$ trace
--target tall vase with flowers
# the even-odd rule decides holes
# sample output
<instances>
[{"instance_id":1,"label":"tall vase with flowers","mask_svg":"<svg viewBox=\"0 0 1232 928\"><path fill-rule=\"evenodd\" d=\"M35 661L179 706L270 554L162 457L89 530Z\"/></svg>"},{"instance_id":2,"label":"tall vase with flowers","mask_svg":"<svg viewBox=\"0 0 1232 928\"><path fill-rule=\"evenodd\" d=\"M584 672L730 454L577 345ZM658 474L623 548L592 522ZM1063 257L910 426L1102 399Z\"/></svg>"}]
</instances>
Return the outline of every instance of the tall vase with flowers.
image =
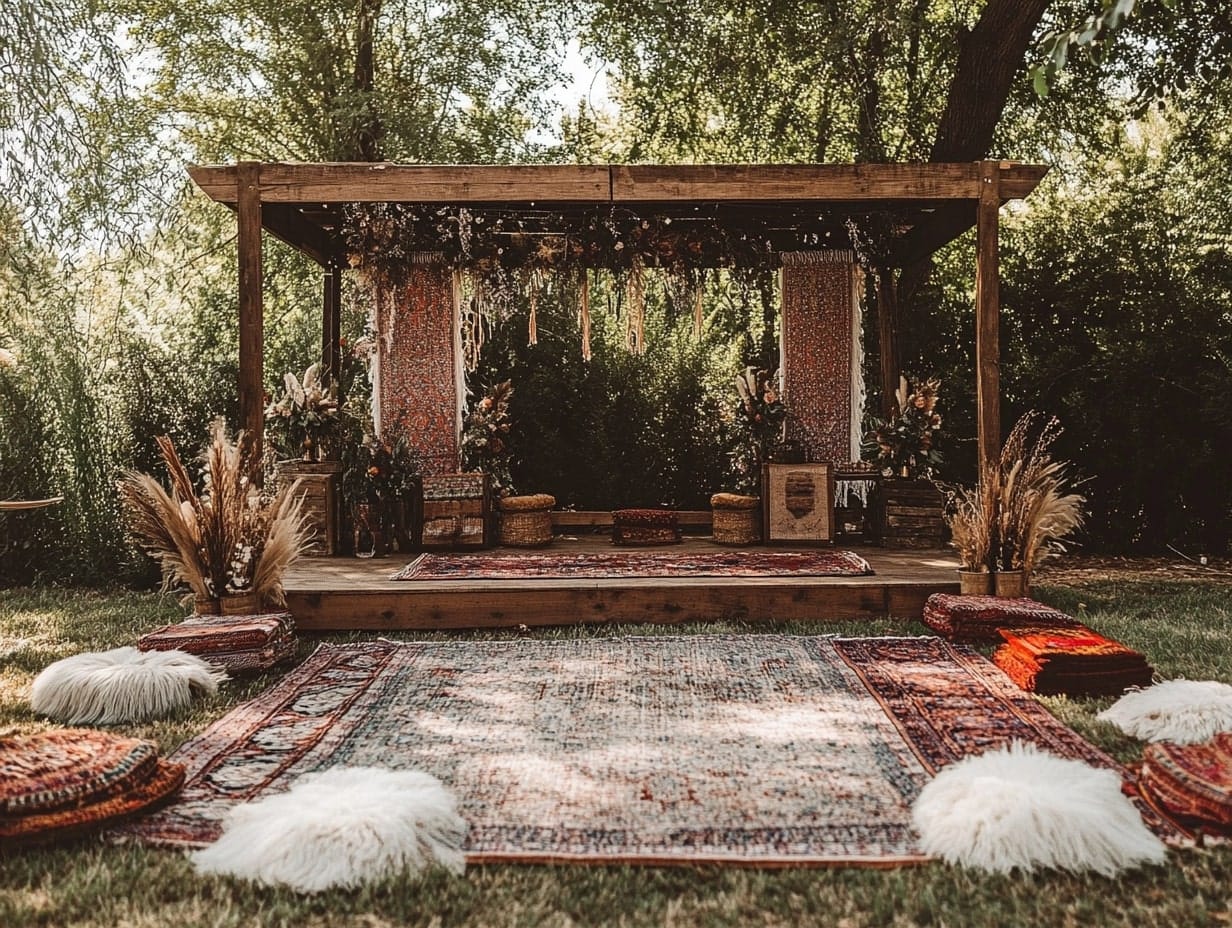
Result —
<instances>
[{"instance_id":1,"label":"tall vase with flowers","mask_svg":"<svg viewBox=\"0 0 1232 928\"><path fill-rule=\"evenodd\" d=\"M894 414L888 419L870 418L861 450L863 460L870 461L882 476L873 505L883 544L896 547L939 547L943 542L945 523L943 518L944 496L932 482L943 462L941 416L937 409L940 382L934 379L918 382L912 387L908 378L902 376L895 397Z\"/></svg>"},{"instance_id":2,"label":"tall vase with flowers","mask_svg":"<svg viewBox=\"0 0 1232 928\"><path fill-rule=\"evenodd\" d=\"M740 492L757 492L761 479L761 466L770 461L775 451L781 444L788 411L782 397L779 372L748 366L735 379L736 399L733 417L737 434L737 444L732 456L737 488Z\"/></svg>"},{"instance_id":3,"label":"tall vase with flowers","mask_svg":"<svg viewBox=\"0 0 1232 928\"><path fill-rule=\"evenodd\" d=\"M251 480L256 464L251 440L243 433L232 442L222 421L215 421L204 456L203 486L199 491L168 436L156 440L171 480L169 490L151 476L130 470L119 482L119 493L129 518L129 527L139 544L160 563L165 589L186 586L198 612L257 612L269 606L285 605L281 582L286 569L306 550L308 535L302 502L295 485L285 486L272 495L262 493Z\"/></svg>"},{"instance_id":4,"label":"tall vase with flowers","mask_svg":"<svg viewBox=\"0 0 1232 928\"><path fill-rule=\"evenodd\" d=\"M382 556L387 553L390 541L396 541L400 550L408 551L413 547L412 526L416 520L405 510L418 496L419 466L405 438L400 435L391 441L381 441L368 432L361 441L345 446L343 452L343 497L353 525L354 553L360 557Z\"/></svg>"},{"instance_id":5,"label":"tall vase with flowers","mask_svg":"<svg viewBox=\"0 0 1232 928\"><path fill-rule=\"evenodd\" d=\"M284 375L284 393L265 409L267 431L280 452L288 456L314 462L322 460L337 452L336 442L342 431L341 413L338 400L336 383L322 381L319 363L308 367L301 378L289 372Z\"/></svg>"},{"instance_id":6,"label":"tall vase with flowers","mask_svg":"<svg viewBox=\"0 0 1232 928\"><path fill-rule=\"evenodd\" d=\"M464 469L489 474L489 485L494 495L501 497L512 495L515 491L511 474L512 454L511 442L512 422L509 406L513 393L512 383L508 380L497 384L485 393L468 414L461 436L461 448Z\"/></svg>"}]
</instances>

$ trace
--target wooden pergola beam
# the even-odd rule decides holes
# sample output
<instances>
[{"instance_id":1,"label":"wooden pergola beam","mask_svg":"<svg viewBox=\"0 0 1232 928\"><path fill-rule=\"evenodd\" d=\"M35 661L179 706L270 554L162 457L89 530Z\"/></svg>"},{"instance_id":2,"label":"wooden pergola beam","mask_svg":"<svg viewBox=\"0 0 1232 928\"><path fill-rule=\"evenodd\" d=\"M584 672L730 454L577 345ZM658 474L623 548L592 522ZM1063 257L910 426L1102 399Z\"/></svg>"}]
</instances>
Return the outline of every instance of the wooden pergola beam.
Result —
<instances>
[{"instance_id":1,"label":"wooden pergola beam","mask_svg":"<svg viewBox=\"0 0 1232 928\"><path fill-rule=\"evenodd\" d=\"M966 199L980 199L982 163L926 164L721 165L516 165L512 166L402 165L383 163L293 164L274 163L261 165L261 199L263 203L320 204L347 202L399 202L516 204L530 206L576 203L746 203L839 202L852 204ZM235 202L237 166L190 166L189 173L205 193L219 202ZM1047 169L1038 165L995 162L1001 175L1000 191L1007 198L1022 198L1032 191Z\"/></svg>"}]
</instances>

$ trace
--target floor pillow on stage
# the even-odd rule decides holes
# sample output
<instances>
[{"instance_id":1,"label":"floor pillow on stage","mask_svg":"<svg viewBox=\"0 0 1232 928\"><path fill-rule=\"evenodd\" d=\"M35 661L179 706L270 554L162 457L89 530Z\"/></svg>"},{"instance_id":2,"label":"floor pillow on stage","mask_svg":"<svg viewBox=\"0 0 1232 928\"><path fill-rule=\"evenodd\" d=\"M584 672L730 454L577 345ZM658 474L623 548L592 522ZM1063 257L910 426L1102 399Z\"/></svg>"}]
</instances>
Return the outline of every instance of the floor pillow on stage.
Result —
<instances>
[{"instance_id":1,"label":"floor pillow on stage","mask_svg":"<svg viewBox=\"0 0 1232 928\"><path fill-rule=\"evenodd\" d=\"M1127 735L1150 742L1168 741L1180 744L1194 744L1208 740L1218 733L1232 731L1232 686L1218 681L1174 680L1127 693L1097 717L1101 720L1111 722Z\"/></svg>"},{"instance_id":2,"label":"floor pillow on stage","mask_svg":"<svg viewBox=\"0 0 1232 928\"><path fill-rule=\"evenodd\" d=\"M459 875L466 865L461 848L467 826L457 813L455 797L435 778L423 772L360 767L340 767L299 778L287 792L235 807L224 821L224 832L216 843L192 855L199 873L231 875L269 885L286 885L300 892L317 892L337 887L349 888L397 874L418 871L436 863Z\"/></svg>"},{"instance_id":3,"label":"floor pillow on stage","mask_svg":"<svg viewBox=\"0 0 1232 928\"><path fill-rule=\"evenodd\" d=\"M1058 758L1021 741L1004 748L962 760L943 769L921 792L913 807L913 818L924 851L955 864L995 872L1052 868L1075 872L1091 870L1107 876L1142 863L1162 863L1166 853L1163 843L1146 828L1137 810L1121 791L1121 779L1114 771L1094 768L1080 761Z\"/></svg>"},{"instance_id":4,"label":"floor pillow on stage","mask_svg":"<svg viewBox=\"0 0 1232 928\"><path fill-rule=\"evenodd\" d=\"M131 646L104 652L79 654L53 663L39 674L32 685L31 706L35 712L68 724L109 724L156 719L189 705L194 696L216 693L219 682L227 678L225 672L194 656L177 651L142 652Z\"/></svg>"}]
</instances>

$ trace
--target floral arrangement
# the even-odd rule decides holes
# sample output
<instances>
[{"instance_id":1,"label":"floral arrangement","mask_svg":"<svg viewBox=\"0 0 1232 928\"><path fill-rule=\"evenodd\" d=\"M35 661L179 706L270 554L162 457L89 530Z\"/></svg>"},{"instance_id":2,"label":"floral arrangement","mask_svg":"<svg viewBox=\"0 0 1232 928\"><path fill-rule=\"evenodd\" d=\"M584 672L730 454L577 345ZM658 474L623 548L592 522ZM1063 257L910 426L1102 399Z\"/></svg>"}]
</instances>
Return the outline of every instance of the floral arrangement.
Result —
<instances>
[{"instance_id":1,"label":"floral arrangement","mask_svg":"<svg viewBox=\"0 0 1232 928\"><path fill-rule=\"evenodd\" d=\"M760 465L769 461L774 451L781 444L783 427L787 417L787 409L781 398L779 373L751 367L745 368L735 379L737 398L734 417L739 438L737 448L733 458L741 489L749 489L756 486L760 476Z\"/></svg>"},{"instance_id":2,"label":"floral arrangement","mask_svg":"<svg viewBox=\"0 0 1232 928\"><path fill-rule=\"evenodd\" d=\"M942 420L936 409L941 382L936 379L918 383L912 391L906 377L902 377L895 395L897 412L890 420L872 418L861 450L863 459L874 462L884 476L899 476L914 479L932 479L943 462L943 456L938 447Z\"/></svg>"},{"instance_id":3,"label":"floral arrangement","mask_svg":"<svg viewBox=\"0 0 1232 928\"><path fill-rule=\"evenodd\" d=\"M348 446L344 451L342 488L345 501L351 507L362 504L380 505L401 499L415 489L419 466L405 438L400 436L392 442L384 442L367 434L358 444Z\"/></svg>"},{"instance_id":4,"label":"floral arrangement","mask_svg":"<svg viewBox=\"0 0 1232 928\"><path fill-rule=\"evenodd\" d=\"M462 432L461 445L464 467L469 470L481 471L489 475L490 486L497 496L507 496L515 493L510 472L511 452L509 443L512 424L509 411L509 403L513 393L512 381L505 381L496 385L482 397L468 415Z\"/></svg>"},{"instance_id":5,"label":"floral arrangement","mask_svg":"<svg viewBox=\"0 0 1232 928\"><path fill-rule=\"evenodd\" d=\"M309 460L320 460L323 453L329 452L341 428L340 414L336 383L322 384L319 364L312 364L300 379L288 372L284 376L285 394L266 408L265 415L268 429L283 453Z\"/></svg>"},{"instance_id":6,"label":"floral arrangement","mask_svg":"<svg viewBox=\"0 0 1232 928\"><path fill-rule=\"evenodd\" d=\"M214 422L206 451L203 489L199 493L168 436L156 439L172 483L169 490L149 475L133 471L124 474L118 490L130 517L130 528L142 546L161 564L165 589L184 584L198 600L214 600L227 595L252 593L263 603L283 605L282 578L288 566L304 552L309 540L298 485L285 486L272 496L263 493L250 481L256 465L251 440L242 434L237 442L231 441L221 420Z\"/></svg>"}]
</instances>

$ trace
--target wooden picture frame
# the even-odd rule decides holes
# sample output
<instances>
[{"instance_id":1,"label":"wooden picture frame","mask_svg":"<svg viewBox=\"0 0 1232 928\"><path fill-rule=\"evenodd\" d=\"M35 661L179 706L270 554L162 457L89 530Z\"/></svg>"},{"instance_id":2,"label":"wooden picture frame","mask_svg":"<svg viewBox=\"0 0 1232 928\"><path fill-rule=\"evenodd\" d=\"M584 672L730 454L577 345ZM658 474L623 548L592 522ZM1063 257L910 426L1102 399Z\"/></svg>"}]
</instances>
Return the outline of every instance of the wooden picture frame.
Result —
<instances>
[{"instance_id":1,"label":"wooden picture frame","mask_svg":"<svg viewBox=\"0 0 1232 928\"><path fill-rule=\"evenodd\" d=\"M763 464L762 477L762 498L764 537L768 544L832 544L834 540L834 505L835 481L833 465L828 463L788 464Z\"/></svg>"}]
</instances>

